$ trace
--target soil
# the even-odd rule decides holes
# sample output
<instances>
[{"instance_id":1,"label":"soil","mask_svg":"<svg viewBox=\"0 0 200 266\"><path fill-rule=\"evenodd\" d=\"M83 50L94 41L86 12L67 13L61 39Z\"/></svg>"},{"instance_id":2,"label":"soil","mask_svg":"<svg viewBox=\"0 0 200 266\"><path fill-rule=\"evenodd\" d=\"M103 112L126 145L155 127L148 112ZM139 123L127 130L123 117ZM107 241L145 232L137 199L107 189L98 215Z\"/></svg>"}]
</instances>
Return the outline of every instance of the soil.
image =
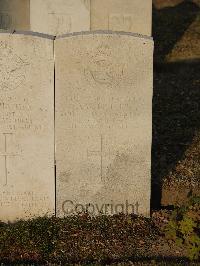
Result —
<instances>
[{"instance_id":1,"label":"soil","mask_svg":"<svg viewBox=\"0 0 200 266\"><path fill-rule=\"evenodd\" d=\"M108 216L104 216L93 218L89 216L85 215L62 219L56 218L41 218L25 222L21 221L14 224L0 224L0 262L9 265L16 263L35 263L45 264L49 262L64 265L69 263L73 264L80 263L89 265L89 263L108 264L126 262L138 262L145 261L149 263L152 261L161 261L164 259L173 262L188 262L184 252L179 248L174 245L168 243L163 237L161 233L161 228L167 221L167 217L166 213L155 213L153 218L149 219L132 215L126 216L122 215Z\"/></svg>"}]
</instances>

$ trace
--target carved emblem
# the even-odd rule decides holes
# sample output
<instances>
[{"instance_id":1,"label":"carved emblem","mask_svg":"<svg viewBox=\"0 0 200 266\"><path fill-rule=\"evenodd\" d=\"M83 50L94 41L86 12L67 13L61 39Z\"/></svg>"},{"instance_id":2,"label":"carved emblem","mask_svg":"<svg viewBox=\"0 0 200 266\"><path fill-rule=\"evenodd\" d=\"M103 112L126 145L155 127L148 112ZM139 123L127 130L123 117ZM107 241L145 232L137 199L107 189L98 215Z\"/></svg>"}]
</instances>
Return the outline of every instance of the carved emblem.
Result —
<instances>
[{"instance_id":1,"label":"carved emblem","mask_svg":"<svg viewBox=\"0 0 200 266\"><path fill-rule=\"evenodd\" d=\"M25 60L14 52L13 49L8 46L4 43L0 43L0 91L10 91L16 89L24 83L26 76L26 66L30 64L25 61Z\"/></svg>"}]
</instances>

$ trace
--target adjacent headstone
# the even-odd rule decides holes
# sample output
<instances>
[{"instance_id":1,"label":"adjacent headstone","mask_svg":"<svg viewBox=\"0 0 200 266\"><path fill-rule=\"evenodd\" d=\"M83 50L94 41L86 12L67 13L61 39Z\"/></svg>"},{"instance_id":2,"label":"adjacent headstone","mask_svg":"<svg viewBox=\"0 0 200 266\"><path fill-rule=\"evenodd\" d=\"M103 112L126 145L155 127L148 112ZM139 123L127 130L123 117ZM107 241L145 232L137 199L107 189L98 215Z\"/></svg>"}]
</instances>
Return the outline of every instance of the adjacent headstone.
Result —
<instances>
[{"instance_id":1,"label":"adjacent headstone","mask_svg":"<svg viewBox=\"0 0 200 266\"><path fill-rule=\"evenodd\" d=\"M92 214L114 214L120 212L142 214L148 216L150 212L151 161L152 117L152 82L153 42L150 37L143 37L132 34L125 34L96 32L96 33L75 34L56 39L55 43L56 77L56 119L55 123L56 137L57 189L57 216L62 216L78 213L87 210Z\"/></svg>"},{"instance_id":2,"label":"adjacent headstone","mask_svg":"<svg viewBox=\"0 0 200 266\"><path fill-rule=\"evenodd\" d=\"M90 0L34 0L30 0L30 22L32 31L40 32L55 35L59 35L67 33L74 32L85 31L90 30Z\"/></svg>"},{"instance_id":3,"label":"adjacent headstone","mask_svg":"<svg viewBox=\"0 0 200 266\"><path fill-rule=\"evenodd\" d=\"M0 220L7 221L14 221L18 219L25 219L54 213L55 190L54 177L54 70L53 41L46 38L30 35L1 33L0 36Z\"/></svg>"},{"instance_id":4,"label":"adjacent headstone","mask_svg":"<svg viewBox=\"0 0 200 266\"><path fill-rule=\"evenodd\" d=\"M90 30L90 0L24 0L0 0L0 29L9 30L28 30L47 34L56 35L60 35L65 33L82 31L86 31Z\"/></svg>"},{"instance_id":5,"label":"adjacent headstone","mask_svg":"<svg viewBox=\"0 0 200 266\"><path fill-rule=\"evenodd\" d=\"M95 0L91 0L91 30L106 30L119 31L132 32L146 35L151 36L152 18L152 0Z\"/></svg>"},{"instance_id":6,"label":"adjacent headstone","mask_svg":"<svg viewBox=\"0 0 200 266\"><path fill-rule=\"evenodd\" d=\"M0 29L9 30L29 30L30 26L30 11L29 0L0 0Z\"/></svg>"}]
</instances>

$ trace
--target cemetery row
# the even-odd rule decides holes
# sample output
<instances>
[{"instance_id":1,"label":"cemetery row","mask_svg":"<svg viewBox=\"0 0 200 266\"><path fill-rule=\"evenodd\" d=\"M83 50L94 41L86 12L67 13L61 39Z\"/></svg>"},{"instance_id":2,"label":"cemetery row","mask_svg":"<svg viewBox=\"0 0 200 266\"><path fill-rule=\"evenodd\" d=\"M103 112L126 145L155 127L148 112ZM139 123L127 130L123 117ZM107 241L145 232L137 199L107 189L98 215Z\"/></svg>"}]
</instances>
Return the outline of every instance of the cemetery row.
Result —
<instances>
[{"instance_id":1,"label":"cemetery row","mask_svg":"<svg viewBox=\"0 0 200 266\"><path fill-rule=\"evenodd\" d=\"M150 212L151 160L153 71L153 43L152 38L130 33L104 32L93 32L70 34L58 38L29 32L13 33L0 33L0 182L0 220L7 221L56 214L60 217L81 212L86 210L92 214L114 214L120 212L141 214L148 216Z\"/></svg>"},{"instance_id":2,"label":"cemetery row","mask_svg":"<svg viewBox=\"0 0 200 266\"><path fill-rule=\"evenodd\" d=\"M54 36L74 32L94 30L103 30L122 31L139 33L144 35L151 36L152 4L152 0L73 0L0 0L0 29L13 30L27 30L49 34Z\"/></svg>"}]
</instances>

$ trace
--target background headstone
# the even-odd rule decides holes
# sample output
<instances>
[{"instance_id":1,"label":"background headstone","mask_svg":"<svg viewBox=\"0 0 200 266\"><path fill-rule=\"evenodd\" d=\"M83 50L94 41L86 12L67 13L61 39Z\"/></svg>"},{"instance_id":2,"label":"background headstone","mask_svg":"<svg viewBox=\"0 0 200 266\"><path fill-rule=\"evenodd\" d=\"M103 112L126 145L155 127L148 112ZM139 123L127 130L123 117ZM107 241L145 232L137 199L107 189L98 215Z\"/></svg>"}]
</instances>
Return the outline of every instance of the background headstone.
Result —
<instances>
[{"instance_id":1,"label":"background headstone","mask_svg":"<svg viewBox=\"0 0 200 266\"><path fill-rule=\"evenodd\" d=\"M1 33L0 36L0 220L7 221L13 221L19 219L24 219L54 213L55 190L54 173L54 73L53 44L52 40L35 36L20 34L13 34Z\"/></svg>"},{"instance_id":2,"label":"background headstone","mask_svg":"<svg viewBox=\"0 0 200 266\"><path fill-rule=\"evenodd\" d=\"M28 30L53 35L60 35L73 32L100 30L106 30L132 32L151 36L152 14L152 0L144 0L146 1L137 0L60 0L0 0L0 29L13 30L13 29L20 30Z\"/></svg>"},{"instance_id":3,"label":"background headstone","mask_svg":"<svg viewBox=\"0 0 200 266\"><path fill-rule=\"evenodd\" d=\"M152 0L95 0L91 0L91 30L104 30L121 31L132 32L146 35L151 36L152 18Z\"/></svg>"},{"instance_id":4,"label":"background headstone","mask_svg":"<svg viewBox=\"0 0 200 266\"><path fill-rule=\"evenodd\" d=\"M90 29L90 1L88 0L30 0L30 22L32 31L40 32L55 35L60 35L66 33L82 31L86 31Z\"/></svg>"},{"instance_id":5,"label":"background headstone","mask_svg":"<svg viewBox=\"0 0 200 266\"><path fill-rule=\"evenodd\" d=\"M21 30L29 30L30 26L30 11L29 0L0 0L0 29L9 30L14 30L12 29Z\"/></svg>"},{"instance_id":6,"label":"background headstone","mask_svg":"<svg viewBox=\"0 0 200 266\"><path fill-rule=\"evenodd\" d=\"M153 42L150 37L140 37L130 34L89 33L55 39L56 67L56 120L55 124L56 136L57 188L57 214L61 216L83 210L83 205L89 204L91 213L99 214L101 207L103 213L112 214L122 211L123 205L126 209L126 203L134 205L134 211L148 216L150 211L151 163L152 113L152 82ZM133 208L129 206L128 212L132 212ZM105 203L110 205L105 207Z\"/></svg>"}]
</instances>

